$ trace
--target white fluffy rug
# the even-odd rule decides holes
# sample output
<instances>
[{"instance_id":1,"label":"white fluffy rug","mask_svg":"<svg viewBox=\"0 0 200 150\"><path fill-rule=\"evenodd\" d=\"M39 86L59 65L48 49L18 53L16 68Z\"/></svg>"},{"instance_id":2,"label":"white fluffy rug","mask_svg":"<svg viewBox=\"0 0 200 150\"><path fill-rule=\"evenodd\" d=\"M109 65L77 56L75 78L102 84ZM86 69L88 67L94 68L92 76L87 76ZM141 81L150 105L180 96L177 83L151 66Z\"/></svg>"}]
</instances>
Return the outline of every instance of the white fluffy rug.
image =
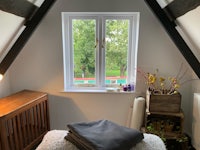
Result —
<instances>
[{"instance_id":1,"label":"white fluffy rug","mask_svg":"<svg viewBox=\"0 0 200 150\"><path fill-rule=\"evenodd\" d=\"M49 131L44 137L42 141L38 147L37 146L36 150L78 150L75 146L63 138L67 135L68 131L64 130L51 130L53 131ZM130 150L166 150L166 148L162 140L157 136L152 134L148 134L144 133L144 139Z\"/></svg>"}]
</instances>

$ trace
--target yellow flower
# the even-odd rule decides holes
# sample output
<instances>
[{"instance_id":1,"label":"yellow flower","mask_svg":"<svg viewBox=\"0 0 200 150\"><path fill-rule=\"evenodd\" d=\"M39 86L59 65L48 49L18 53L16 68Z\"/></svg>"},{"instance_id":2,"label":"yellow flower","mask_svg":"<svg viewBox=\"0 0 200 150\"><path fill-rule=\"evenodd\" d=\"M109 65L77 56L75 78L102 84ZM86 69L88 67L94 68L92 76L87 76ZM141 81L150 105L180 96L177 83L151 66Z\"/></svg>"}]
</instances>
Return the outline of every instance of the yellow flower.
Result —
<instances>
[{"instance_id":1,"label":"yellow flower","mask_svg":"<svg viewBox=\"0 0 200 150\"><path fill-rule=\"evenodd\" d=\"M159 76L155 73L151 73L147 72L147 73L143 71L139 70L139 73L141 73L145 80L145 84L146 83L148 87L146 88L152 92L163 94L174 94L179 92L177 91L180 87L181 86L180 83L178 76L174 76L168 77ZM156 71L158 74L158 69Z\"/></svg>"},{"instance_id":2,"label":"yellow flower","mask_svg":"<svg viewBox=\"0 0 200 150\"><path fill-rule=\"evenodd\" d=\"M151 84L155 83L156 80L156 76L152 74L148 74L148 83Z\"/></svg>"},{"instance_id":3,"label":"yellow flower","mask_svg":"<svg viewBox=\"0 0 200 150\"><path fill-rule=\"evenodd\" d=\"M161 87L164 87L164 83L162 81L160 84Z\"/></svg>"},{"instance_id":4,"label":"yellow flower","mask_svg":"<svg viewBox=\"0 0 200 150\"><path fill-rule=\"evenodd\" d=\"M177 89L181 86L178 84L174 84L174 88Z\"/></svg>"},{"instance_id":5,"label":"yellow flower","mask_svg":"<svg viewBox=\"0 0 200 150\"><path fill-rule=\"evenodd\" d=\"M175 77L171 77L170 79L172 83L176 84L177 83L177 79Z\"/></svg>"},{"instance_id":6,"label":"yellow flower","mask_svg":"<svg viewBox=\"0 0 200 150\"><path fill-rule=\"evenodd\" d=\"M161 83L165 81L165 78L161 77L160 76L160 81Z\"/></svg>"},{"instance_id":7,"label":"yellow flower","mask_svg":"<svg viewBox=\"0 0 200 150\"><path fill-rule=\"evenodd\" d=\"M175 90L173 93L173 94L177 94L179 92Z\"/></svg>"}]
</instances>

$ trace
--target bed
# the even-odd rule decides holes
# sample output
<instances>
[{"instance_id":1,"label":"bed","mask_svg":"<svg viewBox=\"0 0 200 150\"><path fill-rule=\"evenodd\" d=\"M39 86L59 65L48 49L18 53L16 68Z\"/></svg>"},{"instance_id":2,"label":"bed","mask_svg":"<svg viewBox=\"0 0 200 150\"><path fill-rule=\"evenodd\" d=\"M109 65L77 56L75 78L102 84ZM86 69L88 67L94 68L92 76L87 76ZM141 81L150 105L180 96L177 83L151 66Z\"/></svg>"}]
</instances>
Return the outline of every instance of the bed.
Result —
<instances>
[{"instance_id":1,"label":"bed","mask_svg":"<svg viewBox=\"0 0 200 150\"><path fill-rule=\"evenodd\" d=\"M51 130L45 135L42 141L38 147L37 146L36 150L78 150L76 147L64 138L68 133L68 131L66 130ZM157 136L152 134L148 134L144 133L144 139L133 147L131 150L166 150L166 148L162 140Z\"/></svg>"},{"instance_id":2,"label":"bed","mask_svg":"<svg viewBox=\"0 0 200 150\"><path fill-rule=\"evenodd\" d=\"M89 134L89 137L93 137L97 141L97 135L99 138L98 144L102 142L103 146L104 147L104 141L110 141L106 143L112 146L109 146L113 148L103 148L106 149L113 150L114 145L118 144L117 149L121 150L119 145L123 145L123 149L129 145L127 149L136 150L166 150L165 145L161 138L156 135L139 132L142 125L143 112L145 107L145 99L140 97L136 97L130 110L131 113L128 118L129 121L126 126L122 126L113 122L109 120L102 120L90 122L74 123L67 125L68 129L66 130L52 130L47 133L40 144L36 149L37 150L82 150L80 147L79 149L75 146L81 146L75 142L77 140L79 144L81 140L84 141L87 137L84 136ZM75 140L70 140L69 136L73 139L73 135ZM85 140L84 144L89 145ZM85 138L80 138L79 134L80 135ZM92 138L89 138L89 142L90 140ZM95 147L91 149L96 149ZM115 139L115 142L112 140ZM121 141L125 141L125 143Z\"/></svg>"}]
</instances>

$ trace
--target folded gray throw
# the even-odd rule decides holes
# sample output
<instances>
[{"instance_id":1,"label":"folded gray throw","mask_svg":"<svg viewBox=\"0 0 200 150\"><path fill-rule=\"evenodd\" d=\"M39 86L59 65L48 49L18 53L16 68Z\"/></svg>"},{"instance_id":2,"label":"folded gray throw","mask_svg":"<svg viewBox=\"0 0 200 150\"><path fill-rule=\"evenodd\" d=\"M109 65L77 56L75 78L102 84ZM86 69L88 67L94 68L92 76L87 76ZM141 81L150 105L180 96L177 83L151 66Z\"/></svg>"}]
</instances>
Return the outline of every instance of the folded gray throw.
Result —
<instances>
[{"instance_id":1,"label":"folded gray throw","mask_svg":"<svg viewBox=\"0 0 200 150\"><path fill-rule=\"evenodd\" d=\"M121 126L117 124L107 120L101 120L92 122L85 123L87 122L80 123L76 123L67 125L69 129L69 134L64 138L69 141L75 145L81 150L130 150L130 149L144 138L143 133L135 129L133 129Z\"/></svg>"}]
</instances>

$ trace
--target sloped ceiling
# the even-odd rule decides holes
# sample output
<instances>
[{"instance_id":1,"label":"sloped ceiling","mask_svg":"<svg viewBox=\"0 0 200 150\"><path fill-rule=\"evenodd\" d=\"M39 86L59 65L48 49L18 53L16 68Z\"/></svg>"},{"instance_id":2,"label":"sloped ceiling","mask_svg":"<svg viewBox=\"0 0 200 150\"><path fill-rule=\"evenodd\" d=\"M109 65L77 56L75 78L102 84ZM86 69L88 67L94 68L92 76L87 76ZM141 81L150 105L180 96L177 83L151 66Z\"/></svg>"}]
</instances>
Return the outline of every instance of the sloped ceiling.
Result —
<instances>
[{"instance_id":1,"label":"sloped ceiling","mask_svg":"<svg viewBox=\"0 0 200 150\"><path fill-rule=\"evenodd\" d=\"M188 38L193 45L194 43L194 48L196 49L197 53L197 55L196 55L200 61L200 19L199 21L200 15L200 6L194 9L182 16L178 18L177 19L177 23L179 26L188 37Z\"/></svg>"},{"instance_id":2,"label":"sloped ceiling","mask_svg":"<svg viewBox=\"0 0 200 150\"><path fill-rule=\"evenodd\" d=\"M166 31L187 61L198 77L200 78L200 45L200 20L199 22L200 14L200 0L144 0L157 17L165 29Z\"/></svg>"},{"instance_id":3,"label":"sloped ceiling","mask_svg":"<svg viewBox=\"0 0 200 150\"><path fill-rule=\"evenodd\" d=\"M162 1L164 0L158 0L158 2L160 5L168 15L168 17L171 17L171 20L176 22L177 26L177 28L179 28L182 30L179 30L180 33L188 44L191 45L190 43L192 43L193 47L192 46L191 50L195 50L194 52L200 61L200 20L199 22L200 14L200 0L168 0ZM185 37L184 35L185 33Z\"/></svg>"},{"instance_id":4,"label":"sloped ceiling","mask_svg":"<svg viewBox=\"0 0 200 150\"><path fill-rule=\"evenodd\" d=\"M48 10L56 0L0 0L0 22L1 26L0 31L1 35L0 42L0 74L4 74L9 67L10 66L29 38L34 30ZM175 43L198 77L200 77L200 38L200 20L199 22L200 14L200 0L144 0L150 7L154 13L158 18L165 28L169 35Z\"/></svg>"},{"instance_id":5,"label":"sloped ceiling","mask_svg":"<svg viewBox=\"0 0 200 150\"><path fill-rule=\"evenodd\" d=\"M6 48L10 42L11 40L17 33L23 25L23 23L25 19L21 17L18 17L12 14L2 11L0 11L0 19L1 17L0 22L1 26L0 31L1 35L0 46L0 56L2 56L4 51L6 50ZM1 58L2 60L2 57Z\"/></svg>"},{"instance_id":6,"label":"sloped ceiling","mask_svg":"<svg viewBox=\"0 0 200 150\"><path fill-rule=\"evenodd\" d=\"M1 35L0 50L1 62L3 58L2 57L4 53L14 39L15 41L16 39L15 37L21 33L24 28L25 21L30 19L34 14L36 11L40 6L42 1L44 0L40 0L40 4L38 3L39 1L33 1L19 0L15 1L7 0L1 0L0 3L0 22L1 26L0 31Z\"/></svg>"},{"instance_id":7,"label":"sloped ceiling","mask_svg":"<svg viewBox=\"0 0 200 150\"><path fill-rule=\"evenodd\" d=\"M0 42L0 74L4 74L12 63L23 47L28 40L31 35L46 13L56 0L0 0L0 22L1 26L0 31L1 35Z\"/></svg>"}]
</instances>

